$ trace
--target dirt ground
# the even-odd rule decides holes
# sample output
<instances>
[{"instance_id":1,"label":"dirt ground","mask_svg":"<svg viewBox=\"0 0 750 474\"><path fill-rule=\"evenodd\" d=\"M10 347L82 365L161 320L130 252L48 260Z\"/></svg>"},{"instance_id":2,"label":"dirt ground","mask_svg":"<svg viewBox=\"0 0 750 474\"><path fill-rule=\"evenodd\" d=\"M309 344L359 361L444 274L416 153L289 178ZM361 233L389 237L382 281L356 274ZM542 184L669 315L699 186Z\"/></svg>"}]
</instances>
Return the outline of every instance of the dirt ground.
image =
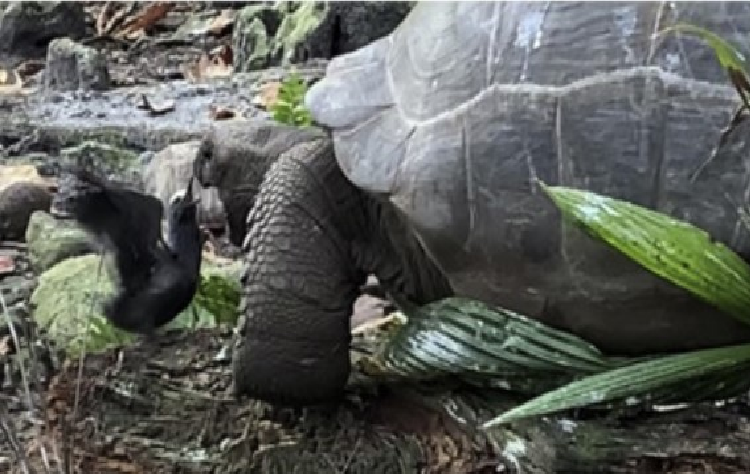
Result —
<instances>
[{"instance_id":1,"label":"dirt ground","mask_svg":"<svg viewBox=\"0 0 750 474\"><path fill-rule=\"evenodd\" d=\"M144 343L78 358L68 358L33 329L30 319L19 324L18 345L10 332L1 336L0 358L6 369L2 393L2 430L9 443L0 448L0 469L6 472L128 473L281 472L481 472L490 461L487 446L477 446L453 425L451 439L445 436L450 420L407 401L383 393L359 394L342 407L320 411L275 408L256 401L236 399L231 390L231 330L164 334L155 346ZM202 2L174 4L166 15L144 33L129 39L100 35L104 18L112 18L126 10L136 17L143 9L92 1L86 7L91 35L81 42L105 50L113 88L127 97L130 89L184 81L194 84L202 81L200 75L228 76L227 48L231 48L231 22L203 36L200 42L187 42L174 37L179 26L198 16L214 27L219 17L231 18L243 5L235 2L216 6ZM65 94L55 102L38 101L37 107L53 109L63 126L75 127L75 121L120 121L112 97L77 98ZM23 57L17 70L27 89L38 87L43 60ZM12 137L2 141L15 145L14 153L41 152L56 154L38 137ZM355 319L360 322L381 311L378 300L360 301ZM190 111L179 110L149 119L179 126ZM245 115L257 114L243 92L239 109L235 99L233 111ZM300 423L309 423L318 434L308 433L302 441ZM227 85L220 98L230 104ZM206 66L205 57L225 68ZM12 109L15 97L3 97ZM361 397L371 397L379 403L366 403ZM191 99L206 93L184 93ZM403 442L385 439L410 439L408 447ZM375 459L378 466L367 467ZM34 96L24 102L35 103ZM137 112L134 106L127 113Z\"/></svg>"},{"instance_id":2,"label":"dirt ground","mask_svg":"<svg viewBox=\"0 0 750 474\"><path fill-rule=\"evenodd\" d=\"M0 445L0 468L3 472L130 473L431 473L549 472L540 467L519 472L497 455L499 446L490 446L486 438L466 432L452 419L394 391L365 385L339 407L304 410L280 408L234 397L231 386L231 330L165 334L156 345L141 343L127 349L117 348L80 360L66 358L26 321L17 345L9 331L0 335L0 360L4 367L0 397L0 431L6 443ZM633 472L714 473L747 472L748 455L737 448L750 441L750 411L742 401L708 414L698 410L679 420L667 417L632 428L633 421L604 420L596 424L598 441L592 444L591 459L605 448L637 459L599 469L583 466L559 472ZM134 39L86 38L83 42L106 50L114 88L126 88L186 79L204 54L217 58L231 46L231 26L218 27L198 45L174 39L175 30L194 14L214 19L240 9L244 5L225 2L219 6L199 2L178 4L147 33ZM574 452L573 465L585 458L582 438L547 435L544 427L527 430L528 446L539 446L539 457L550 447L533 443L539 433ZM96 32L106 2L90 2L87 8L91 32ZM40 62L28 59L23 81L33 87ZM638 443L657 450L640 449ZM652 437L664 436L663 443Z\"/></svg>"}]
</instances>

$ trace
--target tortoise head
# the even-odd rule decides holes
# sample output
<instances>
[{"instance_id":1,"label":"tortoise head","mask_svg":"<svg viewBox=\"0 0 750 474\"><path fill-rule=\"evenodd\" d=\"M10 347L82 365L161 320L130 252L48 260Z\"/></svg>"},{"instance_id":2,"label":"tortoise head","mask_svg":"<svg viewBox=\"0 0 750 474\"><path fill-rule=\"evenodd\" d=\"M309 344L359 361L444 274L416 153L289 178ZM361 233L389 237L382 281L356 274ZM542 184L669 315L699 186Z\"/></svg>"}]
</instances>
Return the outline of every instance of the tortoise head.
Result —
<instances>
[{"instance_id":1,"label":"tortoise head","mask_svg":"<svg viewBox=\"0 0 750 474\"><path fill-rule=\"evenodd\" d=\"M214 145L214 138L209 134L202 139L193 163L193 175L203 187L216 187L221 181L221 171L224 167L222 164L224 157L219 153Z\"/></svg>"}]
</instances>

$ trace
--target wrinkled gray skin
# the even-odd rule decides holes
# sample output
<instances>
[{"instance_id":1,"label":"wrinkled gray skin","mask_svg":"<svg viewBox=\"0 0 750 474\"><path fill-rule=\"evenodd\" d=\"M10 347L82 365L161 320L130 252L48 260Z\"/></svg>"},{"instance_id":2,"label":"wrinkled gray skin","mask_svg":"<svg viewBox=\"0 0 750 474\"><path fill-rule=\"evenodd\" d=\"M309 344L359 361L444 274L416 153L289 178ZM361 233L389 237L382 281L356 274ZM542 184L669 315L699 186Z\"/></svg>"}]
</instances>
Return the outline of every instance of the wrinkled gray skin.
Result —
<instances>
[{"instance_id":1,"label":"wrinkled gray skin","mask_svg":"<svg viewBox=\"0 0 750 474\"><path fill-rule=\"evenodd\" d=\"M393 208L356 189L343 175L334 157L332 141L324 135L318 139L295 146L280 156L267 173L248 219L249 233L244 246L247 256L243 283L245 290L243 301L244 320L240 325L241 339L235 358L235 386L239 392L272 402L295 405L329 402L341 395L350 371L349 344L352 307L368 274L374 274L394 298L421 304L452 293L448 282L424 253Z\"/></svg>"},{"instance_id":2,"label":"wrinkled gray skin","mask_svg":"<svg viewBox=\"0 0 750 474\"><path fill-rule=\"evenodd\" d=\"M300 147L271 166L249 218L244 333L234 364L238 391L270 400L293 397L301 403L340 393L347 375L346 322L363 267L374 272L387 290L394 281L411 301L424 302L450 293L437 275L445 275L455 293L510 308L588 339L608 353L626 355L678 351L750 340L749 329L562 222L554 205L541 193L535 181L586 189L646 206L698 225L743 255L750 255L750 239L737 214L749 191L747 131L740 130L710 163L702 167L739 102L708 47L689 37L653 40L655 31L680 21L702 25L742 46L750 30L750 3L724 3L420 2L394 34L330 63L326 78L312 87L306 99L316 121L332 130L335 157L328 143Z\"/></svg>"},{"instance_id":3,"label":"wrinkled gray skin","mask_svg":"<svg viewBox=\"0 0 750 474\"><path fill-rule=\"evenodd\" d=\"M201 141L193 166L193 173L203 187L217 187L227 218L230 241L237 247L242 245L246 232L246 220L265 173L281 153L301 142L325 135L323 131L316 129L303 129L282 125L275 122L223 122L215 126Z\"/></svg>"},{"instance_id":4,"label":"wrinkled gray skin","mask_svg":"<svg viewBox=\"0 0 750 474\"><path fill-rule=\"evenodd\" d=\"M246 290L243 304L245 316L241 329L245 342L238 360L236 382L240 391L278 403L301 404L331 401L340 395L349 373L350 316L354 302L368 275L375 274L396 298L405 298L422 303L429 301L437 294L446 296L451 293L447 281L427 258L389 206L384 206L351 185L341 172L333 155L333 145L327 133L320 129L290 127L273 122L245 122L217 125L202 142L194 163L195 176L203 186L216 186L227 210L233 241L242 243L246 227L254 233L245 243L247 266L243 280ZM414 268L414 273L405 279L402 268ZM248 215L256 199L260 201Z\"/></svg>"}]
</instances>

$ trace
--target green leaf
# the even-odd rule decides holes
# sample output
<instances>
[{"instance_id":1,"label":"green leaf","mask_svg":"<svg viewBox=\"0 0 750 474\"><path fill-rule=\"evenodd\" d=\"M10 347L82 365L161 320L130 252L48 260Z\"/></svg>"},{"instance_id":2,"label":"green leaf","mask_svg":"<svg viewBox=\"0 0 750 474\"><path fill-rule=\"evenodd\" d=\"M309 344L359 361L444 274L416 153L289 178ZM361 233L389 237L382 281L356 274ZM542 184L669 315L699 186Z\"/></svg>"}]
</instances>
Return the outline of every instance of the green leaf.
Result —
<instances>
[{"instance_id":1,"label":"green leaf","mask_svg":"<svg viewBox=\"0 0 750 474\"><path fill-rule=\"evenodd\" d=\"M740 70L745 70L745 57L735 48L728 42L714 33L701 27L685 23L682 23L666 28L659 33L666 34L672 32L685 32L693 34L706 41L714 51L721 66L727 69L732 68Z\"/></svg>"},{"instance_id":2,"label":"green leaf","mask_svg":"<svg viewBox=\"0 0 750 474\"><path fill-rule=\"evenodd\" d=\"M713 241L706 232L690 224L649 209L634 204L586 191L563 187L549 187L541 183L542 188L557 206L565 217L580 226L589 234L605 242L657 275L687 290L742 322L750 324L750 267L736 254L722 243Z\"/></svg>"},{"instance_id":3,"label":"green leaf","mask_svg":"<svg viewBox=\"0 0 750 474\"><path fill-rule=\"evenodd\" d=\"M193 303L197 307L206 311L212 315L214 319L214 324L234 324L237 319L240 300L240 288L238 283L218 275L213 275L207 276L201 275L201 279L199 287L194 298Z\"/></svg>"},{"instance_id":4,"label":"green leaf","mask_svg":"<svg viewBox=\"0 0 750 474\"><path fill-rule=\"evenodd\" d=\"M307 126L312 124L312 117L310 113L304 105L304 99L307 92L307 85L298 74L293 73L282 82L279 89L277 100L271 107L271 111L273 119L280 123L297 126Z\"/></svg>"},{"instance_id":5,"label":"green leaf","mask_svg":"<svg viewBox=\"0 0 750 474\"><path fill-rule=\"evenodd\" d=\"M672 32L684 32L692 34L699 37L708 43L713 50L720 64L727 72L732 83L742 98L744 106L750 108L748 97L750 93L750 83L747 76L746 59L742 53L721 37L710 31L694 25L681 23L667 28L661 31L661 34L666 34Z\"/></svg>"},{"instance_id":6,"label":"green leaf","mask_svg":"<svg viewBox=\"0 0 750 474\"><path fill-rule=\"evenodd\" d=\"M132 334L117 328L102 316L98 315L94 315L88 319L87 334L71 339L67 348L69 355L74 357L78 356L82 352L89 352L98 353L106 350L112 347L126 345L135 340L135 336Z\"/></svg>"},{"instance_id":7,"label":"green leaf","mask_svg":"<svg viewBox=\"0 0 750 474\"><path fill-rule=\"evenodd\" d=\"M744 366L745 370L750 369L750 343L736 346L708 349L670 356L630 365L587 377L533 399L508 411L484 424L485 429L521 419L628 397L644 397L654 390L663 390L669 385L710 375L723 370Z\"/></svg>"},{"instance_id":8,"label":"green leaf","mask_svg":"<svg viewBox=\"0 0 750 474\"><path fill-rule=\"evenodd\" d=\"M465 298L451 297L428 304L409 314L407 324L397 328L384 347L381 363L390 373L411 379L432 379L452 375L475 385L501 386L526 393L530 391L536 394L567 382L576 377L600 372L614 366L596 347L571 334L548 327L539 322L502 308L493 308L481 302Z\"/></svg>"}]
</instances>

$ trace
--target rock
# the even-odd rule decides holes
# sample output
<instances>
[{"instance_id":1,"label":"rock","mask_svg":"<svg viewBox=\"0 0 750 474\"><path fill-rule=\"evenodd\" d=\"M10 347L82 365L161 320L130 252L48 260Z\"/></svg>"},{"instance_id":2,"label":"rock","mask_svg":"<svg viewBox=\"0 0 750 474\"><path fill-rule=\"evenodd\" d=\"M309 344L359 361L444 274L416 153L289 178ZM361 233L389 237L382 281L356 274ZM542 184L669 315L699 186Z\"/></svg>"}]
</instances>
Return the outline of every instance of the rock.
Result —
<instances>
[{"instance_id":1,"label":"rock","mask_svg":"<svg viewBox=\"0 0 750 474\"><path fill-rule=\"evenodd\" d=\"M82 347L83 342L86 341L86 350L94 352L99 351L112 343L124 343L135 339L132 335L119 330L108 324L102 313L102 304L115 290L110 258L100 267L101 257L97 255L85 255L64 260L51 268L39 277L38 284L31 297L34 319L41 327L46 329L50 337L67 350L74 352ZM212 314L198 305L192 304L163 329L206 327L215 327L216 323ZM202 276L217 275L226 279L226 283L238 287L237 280L233 279L236 272L235 264L226 267L217 267L205 261L201 269ZM83 336L88 332L88 337Z\"/></svg>"},{"instance_id":2,"label":"rock","mask_svg":"<svg viewBox=\"0 0 750 474\"><path fill-rule=\"evenodd\" d=\"M110 86L110 77L104 53L93 48L79 44L67 38L54 39L49 45L44 76L45 91L52 91L94 90L99 91L107 90Z\"/></svg>"},{"instance_id":3,"label":"rock","mask_svg":"<svg viewBox=\"0 0 750 474\"><path fill-rule=\"evenodd\" d=\"M36 166L29 164L0 165L0 240L22 240L24 236L31 214L35 211L40 210L49 211L52 199L50 189L54 181L40 176Z\"/></svg>"},{"instance_id":4,"label":"rock","mask_svg":"<svg viewBox=\"0 0 750 474\"><path fill-rule=\"evenodd\" d=\"M32 293L34 285L33 279L18 275L3 277L1 284L0 285L0 293L3 297L6 305L9 309L16 306L24 304L29 298Z\"/></svg>"},{"instance_id":5,"label":"rock","mask_svg":"<svg viewBox=\"0 0 750 474\"><path fill-rule=\"evenodd\" d=\"M96 141L85 141L78 145L62 149L60 155L64 163L92 167L108 175L115 175L120 179L128 178L136 184L140 184L140 162L138 154L126 149Z\"/></svg>"},{"instance_id":6,"label":"rock","mask_svg":"<svg viewBox=\"0 0 750 474\"><path fill-rule=\"evenodd\" d=\"M56 176L58 166L57 159L46 153L31 152L5 160L8 163L13 163L12 166L17 167L23 166L30 169L24 172L33 178L33 180L42 183L55 176Z\"/></svg>"},{"instance_id":7,"label":"rock","mask_svg":"<svg viewBox=\"0 0 750 474\"><path fill-rule=\"evenodd\" d=\"M39 277L37 286L31 296L32 315L39 326L47 330L50 337L68 350L71 346L80 347L88 325L91 320L104 320L100 308L105 298L114 292L114 285L104 265L100 266L100 257L96 255L84 255L63 260L50 268Z\"/></svg>"},{"instance_id":8,"label":"rock","mask_svg":"<svg viewBox=\"0 0 750 474\"><path fill-rule=\"evenodd\" d=\"M201 141L190 141L168 146L153 156L144 168L143 178L145 191L158 197L166 208L170 199L178 190L185 189L193 172L193 162ZM223 205L216 188L204 189L198 182L194 181L194 190L201 199L198 218L200 224L213 228L223 228L226 222Z\"/></svg>"},{"instance_id":9,"label":"rock","mask_svg":"<svg viewBox=\"0 0 750 474\"><path fill-rule=\"evenodd\" d=\"M188 17L177 29L171 39L188 40L193 40L210 35L218 36L233 24L236 14L236 4L230 4L224 7L217 5L217 2L211 2L211 9L204 11L196 11L191 13ZM215 9L221 9L218 16Z\"/></svg>"},{"instance_id":10,"label":"rock","mask_svg":"<svg viewBox=\"0 0 750 474\"><path fill-rule=\"evenodd\" d=\"M42 273L63 260L97 251L97 247L89 237L87 233L80 228L72 221L60 220L45 212L34 212L29 221L25 237L28 246L31 265L35 272Z\"/></svg>"},{"instance_id":11,"label":"rock","mask_svg":"<svg viewBox=\"0 0 750 474\"><path fill-rule=\"evenodd\" d=\"M3 188L0 192L0 240L23 240L32 213L36 211L49 211L52 199L52 195L47 187L30 181L20 181Z\"/></svg>"},{"instance_id":12,"label":"rock","mask_svg":"<svg viewBox=\"0 0 750 474\"><path fill-rule=\"evenodd\" d=\"M22 163L24 164L0 165L0 191L14 183L22 181L29 182L42 186L48 187L53 185L52 181L42 176L39 172L38 167L31 164Z\"/></svg>"},{"instance_id":13,"label":"rock","mask_svg":"<svg viewBox=\"0 0 750 474\"><path fill-rule=\"evenodd\" d=\"M32 57L37 58L43 57L47 49L48 43L55 38L66 37L77 39L83 37L86 32L86 18L83 3L77 2L24 2L3 2L0 6L0 57L7 57L18 58L18 61ZM14 60L7 67L15 67Z\"/></svg>"},{"instance_id":14,"label":"rock","mask_svg":"<svg viewBox=\"0 0 750 474\"><path fill-rule=\"evenodd\" d=\"M272 63L270 56L271 50L271 44L274 39L273 34L278 27L279 22L279 12L271 5L250 5L241 10L236 19L233 34L233 65L235 72L247 72L262 69Z\"/></svg>"},{"instance_id":15,"label":"rock","mask_svg":"<svg viewBox=\"0 0 750 474\"><path fill-rule=\"evenodd\" d=\"M276 5L266 4L248 6L241 10L236 19L233 35L234 72L246 72L276 65L303 62L310 59L328 59L357 49L393 31L405 17L413 6L408 2L282 2Z\"/></svg>"}]
</instances>

